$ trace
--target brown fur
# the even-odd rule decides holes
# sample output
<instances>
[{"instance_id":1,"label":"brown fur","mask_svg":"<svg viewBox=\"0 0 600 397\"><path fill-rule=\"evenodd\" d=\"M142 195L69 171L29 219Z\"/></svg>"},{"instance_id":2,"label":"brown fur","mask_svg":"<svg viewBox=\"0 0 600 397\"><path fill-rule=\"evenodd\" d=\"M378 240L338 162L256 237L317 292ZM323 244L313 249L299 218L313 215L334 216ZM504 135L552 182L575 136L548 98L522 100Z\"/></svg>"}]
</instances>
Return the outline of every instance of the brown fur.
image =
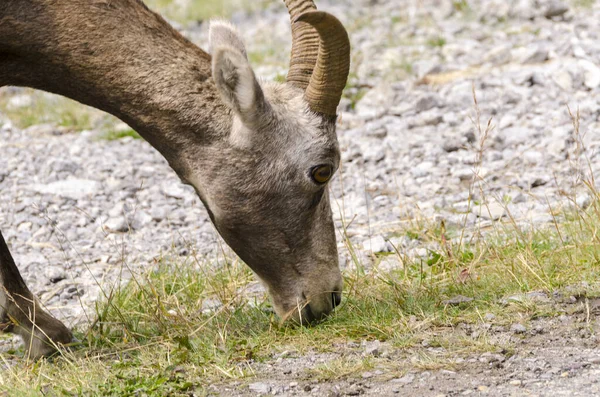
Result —
<instances>
[{"instance_id":1,"label":"brown fur","mask_svg":"<svg viewBox=\"0 0 600 397\"><path fill-rule=\"evenodd\" d=\"M313 167L326 164L336 169L340 163L334 119L313 113L306 102L302 90L287 84L259 84L246 58L242 40L234 29L222 23L210 33L214 58L185 39L161 18L136 0L1 0L0 5L0 85L28 86L63 95L114 114L130 125L164 156L183 181L194 186L219 232L227 242L267 285L279 316L309 322L327 315L341 299L342 280L338 265L335 235L326 185L315 183L310 177ZM40 309L21 278L3 239L0 248L0 273L5 291L3 319L15 319L17 306L25 307L20 313L37 312L36 320L16 319L27 330L34 323L48 341L63 343L71 337L63 325ZM30 343L33 356L49 352L42 347ZM34 340L22 332L27 343Z\"/></svg>"}]
</instances>

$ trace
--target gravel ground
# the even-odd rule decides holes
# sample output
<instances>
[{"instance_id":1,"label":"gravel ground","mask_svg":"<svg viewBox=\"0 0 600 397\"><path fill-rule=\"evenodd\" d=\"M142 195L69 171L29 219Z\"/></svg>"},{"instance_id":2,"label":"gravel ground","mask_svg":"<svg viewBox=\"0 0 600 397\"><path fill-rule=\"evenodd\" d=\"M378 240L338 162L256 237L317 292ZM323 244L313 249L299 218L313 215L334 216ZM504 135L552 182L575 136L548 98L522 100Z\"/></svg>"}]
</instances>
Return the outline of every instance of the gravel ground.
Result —
<instances>
[{"instance_id":1,"label":"gravel ground","mask_svg":"<svg viewBox=\"0 0 600 397\"><path fill-rule=\"evenodd\" d=\"M479 1L340 0L319 2L318 6L339 16L351 33L353 60L348 98L343 100L339 136L344 164L332 186L337 226L345 218L352 242L362 249L364 262L369 262L368 253L392 250L387 238L416 219L443 220L450 226L486 226L510 214L521 225L540 226L553 220L548 210L575 203L583 208L591 202L582 181L600 167L598 148L600 66L600 4L594 1L491 0ZM98 140L98 130L68 135L49 125L37 125L21 131L0 112L0 225L28 285L67 325L86 321L85 308L96 300L101 289L139 268L147 268L159 255L190 255L214 261L219 239L191 188L182 185L163 159L145 142L128 138L115 141ZM278 3L257 14L232 16L248 43L249 53L258 75L271 79L285 74L290 34L284 7ZM591 347L557 344L546 350L539 335L531 335L534 355L560 371L539 384L554 382L557 395L570 395L571 387L589 390L575 382L592 381L600 373L596 362L581 368L581 375L564 375L564 357L574 353L576 362L590 362L596 354ZM484 368L474 379L475 389L462 385L462 390L481 394L493 378L506 387L499 394L524 395L531 385L531 395L546 393L528 380L487 369L478 362L465 367ZM458 394L449 390L427 391L428 382L422 373L381 390L415 395ZM398 238L391 241L410 256L427 256L427 247L418 241ZM206 23L183 30L195 42L206 48ZM26 106L28 102L25 90L6 89L11 107ZM451 388L468 381L455 374L429 373ZM527 365L527 354L519 352L515 372ZM579 134L567 108L580 113ZM347 252L340 243L341 263L350 266ZM557 328L567 336L570 328L557 324ZM365 386L362 393L380 393ZM477 95L478 111L474 107L473 90ZM481 204L473 209L468 198ZM388 267L400 266L391 258Z\"/></svg>"}]
</instances>

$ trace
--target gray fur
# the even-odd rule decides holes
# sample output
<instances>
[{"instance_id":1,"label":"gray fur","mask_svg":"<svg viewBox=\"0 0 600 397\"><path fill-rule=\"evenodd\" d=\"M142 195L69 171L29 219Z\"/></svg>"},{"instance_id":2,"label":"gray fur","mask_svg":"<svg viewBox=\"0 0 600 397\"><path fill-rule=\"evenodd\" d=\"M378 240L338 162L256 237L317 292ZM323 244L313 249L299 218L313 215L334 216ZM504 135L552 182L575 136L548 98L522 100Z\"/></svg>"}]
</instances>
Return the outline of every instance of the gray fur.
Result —
<instances>
[{"instance_id":1,"label":"gray fur","mask_svg":"<svg viewBox=\"0 0 600 397\"><path fill-rule=\"evenodd\" d=\"M302 90L284 83L259 83L249 65L241 39L229 25L219 23L211 29L212 57L192 44L137 0L29 0L26 5L18 1L0 1L0 85L22 85L57 93L114 114L137 131L164 156L183 181L194 186L207 209L216 228L225 240L267 285L276 311L283 319L292 318L306 322L324 317L334 308L342 289L342 277L339 269L335 233L326 185L320 185L311 180L311 168L326 163L337 169L340 157L334 122L310 111ZM32 296L22 280L6 246L0 246L0 278L7 294L0 296L6 306L13 305L7 295ZM69 331L45 312L31 321L54 342L63 342L71 337ZM41 310L30 299L22 302L26 313ZM36 356L47 352L33 343L32 354ZM7 307L0 314L15 312L14 307Z\"/></svg>"},{"instance_id":2,"label":"gray fur","mask_svg":"<svg viewBox=\"0 0 600 397\"><path fill-rule=\"evenodd\" d=\"M236 28L230 22L222 20L212 20L210 24L209 33L209 45L208 52L214 55L217 48L222 47L231 47L237 49L247 60L247 55L244 43Z\"/></svg>"}]
</instances>

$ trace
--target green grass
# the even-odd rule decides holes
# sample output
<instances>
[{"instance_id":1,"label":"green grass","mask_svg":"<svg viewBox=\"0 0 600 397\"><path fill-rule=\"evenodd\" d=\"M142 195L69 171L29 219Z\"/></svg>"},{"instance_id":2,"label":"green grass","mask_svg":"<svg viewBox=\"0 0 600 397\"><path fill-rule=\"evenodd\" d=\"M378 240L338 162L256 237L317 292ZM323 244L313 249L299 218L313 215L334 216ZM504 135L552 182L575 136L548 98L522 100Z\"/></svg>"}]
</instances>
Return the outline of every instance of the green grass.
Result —
<instances>
[{"instance_id":1,"label":"green grass","mask_svg":"<svg viewBox=\"0 0 600 397\"><path fill-rule=\"evenodd\" d=\"M142 139L140 135L135 131L129 128L125 129L110 129L103 132L98 139L111 141L121 139L126 137L130 137L134 139Z\"/></svg>"},{"instance_id":2,"label":"green grass","mask_svg":"<svg viewBox=\"0 0 600 397\"><path fill-rule=\"evenodd\" d=\"M128 127L123 127L123 123L114 117L99 110L84 105L64 97L32 89L19 89L22 97L28 98L22 105L16 106L10 101L11 95L0 91L0 114L15 122L19 128L26 128L37 125L46 124L59 128L64 132L78 132L88 129L96 129L100 131L99 140L115 140L130 136L135 139L141 139L138 133Z\"/></svg>"},{"instance_id":3,"label":"green grass","mask_svg":"<svg viewBox=\"0 0 600 397\"><path fill-rule=\"evenodd\" d=\"M20 89L20 96L28 98L27 102L20 105L15 105L10 101L11 96L0 91L0 113L15 121L17 126L21 128L25 128L39 124L50 124L61 127L65 127L68 130L79 131L92 128L95 121L105 116L104 113L98 110L83 105L67 98L31 89Z\"/></svg>"},{"instance_id":4,"label":"green grass","mask_svg":"<svg viewBox=\"0 0 600 397\"><path fill-rule=\"evenodd\" d=\"M220 17L227 18L236 12L253 12L264 8L270 3L266 0L258 0L254 1L248 0L191 0L185 1L163 0L146 0L145 3L152 9L159 12L167 18L184 24L193 22L204 21L214 17Z\"/></svg>"},{"instance_id":5,"label":"green grass","mask_svg":"<svg viewBox=\"0 0 600 397\"><path fill-rule=\"evenodd\" d=\"M597 0L571 0L571 2L573 5L575 7L587 9L591 8L595 5L596 1Z\"/></svg>"},{"instance_id":6,"label":"green grass","mask_svg":"<svg viewBox=\"0 0 600 397\"><path fill-rule=\"evenodd\" d=\"M216 269L190 261L179 263L165 262L104 298L97 308L97 320L91 329L78 331L83 346L52 361L43 360L33 365L18 363L5 372L0 381L0 390L13 395L38 395L50 386L57 395L166 395L206 394L210 384L235 380L250 382L254 375L250 363L271 361L274 355L292 349L296 355L337 352L350 341L378 340L390 342L397 349L417 349L426 340L429 346L443 346L447 352L437 357L421 350L418 360L409 363L414 367L428 369L453 367L450 357L476 351L494 351L508 347L493 344L484 337L471 339L451 331L459 323L475 324L483 322L482 314L495 313L494 324L512 324L518 317L524 321L536 317L557 315L551 307L532 302L502 302L503 297L534 290L554 292L587 280L590 286L585 292L591 295L600 293L596 282L600 275L600 244L596 233L600 217L600 203L596 202L592 207L547 230L519 232L506 221L502 235L492 233L471 243L451 244L461 232L429 225L418 238L425 242L437 242L441 249L430 254L437 260L409 260L398 253L405 268L388 272L364 271L358 263L345 273L345 302L323 323L310 328L278 323L265 296L258 296L252 305L240 291L255 279L246 266L234 260ZM340 357L304 372L306 376L324 380L355 376L377 365L399 373L405 370L406 363L393 363L377 358L360 356ZM469 296L473 301L455 306L442 302L457 295ZM203 303L210 299L224 303L215 311L202 311ZM17 350L10 359L18 359L23 353Z\"/></svg>"},{"instance_id":7,"label":"green grass","mask_svg":"<svg viewBox=\"0 0 600 397\"><path fill-rule=\"evenodd\" d=\"M431 38L427 40L427 45L431 47L438 47L440 48L446 45L446 40L445 38L441 36L436 36L438 37Z\"/></svg>"}]
</instances>

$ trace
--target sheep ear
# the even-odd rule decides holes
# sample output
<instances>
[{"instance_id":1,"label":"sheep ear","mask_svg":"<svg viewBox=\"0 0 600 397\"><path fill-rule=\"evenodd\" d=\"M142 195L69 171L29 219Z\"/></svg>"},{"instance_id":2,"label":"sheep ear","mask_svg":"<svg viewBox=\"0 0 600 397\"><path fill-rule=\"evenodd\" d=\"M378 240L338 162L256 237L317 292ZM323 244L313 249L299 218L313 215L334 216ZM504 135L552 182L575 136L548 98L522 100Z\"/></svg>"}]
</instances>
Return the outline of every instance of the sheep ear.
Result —
<instances>
[{"instance_id":1,"label":"sheep ear","mask_svg":"<svg viewBox=\"0 0 600 397\"><path fill-rule=\"evenodd\" d=\"M209 53L214 54L216 49L220 47L230 47L239 51L247 60L247 55L244 43L236 28L228 22L223 20L213 20L210 22L209 33Z\"/></svg>"},{"instance_id":2,"label":"sheep ear","mask_svg":"<svg viewBox=\"0 0 600 397\"><path fill-rule=\"evenodd\" d=\"M236 49L229 47L220 47L215 49L212 62L212 70L214 81L224 103L237 113L243 123L248 126L255 125L267 108L263 92L246 57Z\"/></svg>"}]
</instances>

